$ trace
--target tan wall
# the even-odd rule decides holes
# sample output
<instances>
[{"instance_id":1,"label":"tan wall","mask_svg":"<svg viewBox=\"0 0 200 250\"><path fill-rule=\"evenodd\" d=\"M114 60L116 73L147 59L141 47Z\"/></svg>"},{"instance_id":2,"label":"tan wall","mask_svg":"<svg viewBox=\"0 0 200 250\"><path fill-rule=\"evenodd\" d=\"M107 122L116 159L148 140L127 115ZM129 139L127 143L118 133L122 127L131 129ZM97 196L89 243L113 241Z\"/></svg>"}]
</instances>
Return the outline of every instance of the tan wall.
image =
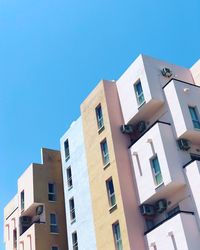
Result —
<instances>
[{"instance_id":1,"label":"tan wall","mask_svg":"<svg viewBox=\"0 0 200 250\"><path fill-rule=\"evenodd\" d=\"M119 220L123 245L123 249L127 250L140 249L140 250L144 249L142 242L142 235L138 235L137 229L141 224L138 225L138 220L135 214L137 209L135 203L133 188L132 174L130 170L130 164L127 147L127 143L123 136L121 136L119 127L122 123L122 118L117 93L116 86L114 83L102 81L82 104L81 109L86 150L90 183L92 198L97 245L97 249L102 250L110 250L115 249L112 228L112 224ZM112 176L114 185L117 204L117 209L110 214L105 181ZM110 165L104 169L100 146L100 142L105 138L107 139L110 161ZM95 110L99 103L101 103L103 113L105 129L99 134L98 131ZM134 229L137 232L134 238ZM129 197L121 197L127 194ZM125 170L126 174L122 174Z\"/></svg>"},{"instance_id":2,"label":"tan wall","mask_svg":"<svg viewBox=\"0 0 200 250\"><path fill-rule=\"evenodd\" d=\"M45 226L38 227L36 232L37 238L37 248L35 249L41 250L39 249L49 250L51 245L58 245L60 249L67 249L67 239L66 241L67 236L65 214L64 199L63 184L61 163L61 159L60 152L58 151L43 149L43 166L35 165L34 172L34 196L35 202L40 203L42 202L45 203L45 208L46 222ZM50 226L49 222L50 218L50 213L56 213L57 217L58 223L59 234L50 234ZM56 202L48 202L48 183L50 182L55 183L56 187ZM47 237L44 242L44 233Z\"/></svg>"},{"instance_id":3,"label":"tan wall","mask_svg":"<svg viewBox=\"0 0 200 250\"><path fill-rule=\"evenodd\" d=\"M42 148L42 164L31 164L29 168L22 174L18 181L18 199L12 200L5 209L5 218L10 214L9 219L5 220L5 228L8 223L11 231L9 240L5 232L6 250L10 250L13 249L12 233L13 229L13 223L12 219L16 218L16 225L18 233L18 242L19 250L23 249L26 250L49 250L53 246L58 246L60 250L68 250L67 237L67 232L66 228L64 200L63 184L60 152L53 150ZM20 216L30 216L32 217L36 215L36 207L40 204L44 205L44 213L42 216L42 221L46 223L34 224L32 225L19 237L19 230L18 221ZM50 233L50 213L54 213L57 215L57 219L59 234L54 234ZM48 183L55 183L56 187L56 201L52 202L48 201ZM25 206L24 211L21 211L20 193L24 190L25 196ZM17 200L18 206L20 208L15 208L14 200Z\"/></svg>"}]
</instances>

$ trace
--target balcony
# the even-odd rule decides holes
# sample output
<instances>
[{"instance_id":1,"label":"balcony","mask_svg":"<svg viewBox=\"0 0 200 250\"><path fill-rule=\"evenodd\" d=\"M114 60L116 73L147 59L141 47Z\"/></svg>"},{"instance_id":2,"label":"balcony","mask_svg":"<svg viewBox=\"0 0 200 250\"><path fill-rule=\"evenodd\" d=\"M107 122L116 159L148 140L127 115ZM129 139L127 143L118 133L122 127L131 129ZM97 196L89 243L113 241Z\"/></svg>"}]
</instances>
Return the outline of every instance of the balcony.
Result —
<instances>
[{"instance_id":1,"label":"balcony","mask_svg":"<svg viewBox=\"0 0 200 250\"><path fill-rule=\"evenodd\" d=\"M168 197L176 191L185 185L184 177L182 171L182 165L180 161L178 151L177 144L172 131L171 125L158 121L140 137L133 144L130 148L135 175L137 184L140 203L153 202L164 197Z\"/></svg>"},{"instance_id":2,"label":"balcony","mask_svg":"<svg viewBox=\"0 0 200 250\"><path fill-rule=\"evenodd\" d=\"M175 128L177 138L184 138L190 141L194 144L199 144L200 138L200 119L199 115L200 109L200 104L199 100L200 96L200 87L189 83L173 79L164 87L164 91L169 108L171 113Z\"/></svg>"},{"instance_id":3,"label":"balcony","mask_svg":"<svg viewBox=\"0 0 200 250\"><path fill-rule=\"evenodd\" d=\"M179 211L171 217L169 217L158 224L153 228L145 233L148 244L150 250L153 247L158 250L180 249L183 250L199 250L200 242L199 232L196 220L193 212L185 211Z\"/></svg>"},{"instance_id":4,"label":"balcony","mask_svg":"<svg viewBox=\"0 0 200 250\"><path fill-rule=\"evenodd\" d=\"M42 204L33 204L33 205L29 207L26 211L23 211L19 219L20 236L21 235L25 233L33 224L38 223L45 223L45 216L44 205Z\"/></svg>"}]
</instances>

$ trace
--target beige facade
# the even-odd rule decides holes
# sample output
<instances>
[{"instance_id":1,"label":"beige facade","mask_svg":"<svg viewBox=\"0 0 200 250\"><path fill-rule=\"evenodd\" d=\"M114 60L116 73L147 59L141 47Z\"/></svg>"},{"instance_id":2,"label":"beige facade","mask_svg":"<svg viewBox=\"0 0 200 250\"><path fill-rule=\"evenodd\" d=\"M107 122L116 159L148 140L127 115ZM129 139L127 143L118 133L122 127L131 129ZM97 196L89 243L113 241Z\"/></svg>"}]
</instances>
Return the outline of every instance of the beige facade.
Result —
<instances>
[{"instance_id":1,"label":"beige facade","mask_svg":"<svg viewBox=\"0 0 200 250\"><path fill-rule=\"evenodd\" d=\"M54 249L63 250L67 249L67 238L64 203L64 198L62 176L61 159L59 151L42 148L42 164L36 164L34 163L30 165L18 180L18 190L17 194L6 207L4 211L4 215L5 233L4 237L6 250L18 249L19 250L49 250Z\"/></svg>"},{"instance_id":2,"label":"beige facade","mask_svg":"<svg viewBox=\"0 0 200 250\"><path fill-rule=\"evenodd\" d=\"M120 125L123 123L118 96L115 82L101 81L81 106L81 113L83 121L83 129L90 184L95 228L97 243L97 249L108 250L115 249L115 242L113 234L113 225L117 222L120 226L122 244L124 249L128 250L145 249L142 232L143 226L142 221L140 218L134 189L133 178L131 170L131 164L127 150L128 144L128 140L120 131ZM115 193L116 202L113 206L109 205L109 201L107 192L106 183L112 177ZM101 149L101 143L105 141L107 142L109 155L109 161L105 164L103 163ZM95 110L100 104L103 115L103 126L98 130L97 121Z\"/></svg>"}]
</instances>

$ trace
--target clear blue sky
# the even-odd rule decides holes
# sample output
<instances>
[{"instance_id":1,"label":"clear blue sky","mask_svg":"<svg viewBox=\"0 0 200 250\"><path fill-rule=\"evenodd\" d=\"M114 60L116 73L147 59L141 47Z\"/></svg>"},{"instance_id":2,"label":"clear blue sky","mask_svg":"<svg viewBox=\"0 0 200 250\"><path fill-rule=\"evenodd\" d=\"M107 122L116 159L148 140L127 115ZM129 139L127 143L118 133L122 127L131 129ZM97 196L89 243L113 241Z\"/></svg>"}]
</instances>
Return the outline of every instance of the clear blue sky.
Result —
<instances>
[{"instance_id":1,"label":"clear blue sky","mask_svg":"<svg viewBox=\"0 0 200 250\"><path fill-rule=\"evenodd\" d=\"M0 135L0 166L1 170L0 179L0 249L4 250L3 241L3 208L16 192L18 178L31 162L40 162L40 147L59 149L59 139L73 120L79 116L79 107L81 103L88 94L101 79L117 79L134 59L141 53L146 54L184 66L189 68L200 56L200 0L185 1L131 0L70 0L58 0L54 1L48 0L0 0Z\"/></svg>"}]
</instances>

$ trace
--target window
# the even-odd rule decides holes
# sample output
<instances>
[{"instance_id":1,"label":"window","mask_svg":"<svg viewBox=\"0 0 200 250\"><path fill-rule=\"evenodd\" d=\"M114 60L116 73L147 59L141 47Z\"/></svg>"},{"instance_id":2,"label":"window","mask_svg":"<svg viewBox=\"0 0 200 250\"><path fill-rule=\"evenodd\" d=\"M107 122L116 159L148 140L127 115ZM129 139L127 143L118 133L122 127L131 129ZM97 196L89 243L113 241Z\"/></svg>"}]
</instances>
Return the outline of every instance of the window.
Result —
<instances>
[{"instance_id":1,"label":"window","mask_svg":"<svg viewBox=\"0 0 200 250\"><path fill-rule=\"evenodd\" d=\"M73 250L78 250L78 243L77 232L73 232L72 235L72 242Z\"/></svg>"},{"instance_id":2,"label":"window","mask_svg":"<svg viewBox=\"0 0 200 250\"><path fill-rule=\"evenodd\" d=\"M101 149L103 161L103 164L106 165L109 163L109 155L108 150L107 141L105 138L105 140L101 142Z\"/></svg>"},{"instance_id":3,"label":"window","mask_svg":"<svg viewBox=\"0 0 200 250\"><path fill-rule=\"evenodd\" d=\"M57 218L56 214L52 213L50 215L50 232L53 233L58 233L58 231Z\"/></svg>"},{"instance_id":4,"label":"window","mask_svg":"<svg viewBox=\"0 0 200 250\"><path fill-rule=\"evenodd\" d=\"M13 231L13 248L16 249L17 247L17 231L16 227Z\"/></svg>"},{"instance_id":5,"label":"window","mask_svg":"<svg viewBox=\"0 0 200 250\"><path fill-rule=\"evenodd\" d=\"M138 105L139 106L141 106L145 101L143 91L142 86L140 81L138 81L134 86L134 88L135 92Z\"/></svg>"},{"instance_id":6,"label":"window","mask_svg":"<svg viewBox=\"0 0 200 250\"><path fill-rule=\"evenodd\" d=\"M103 117L101 105L100 104L96 107L95 112L96 110L96 115L98 128L99 130L103 128L104 126Z\"/></svg>"},{"instance_id":7,"label":"window","mask_svg":"<svg viewBox=\"0 0 200 250\"><path fill-rule=\"evenodd\" d=\"M116 203L115 193L113 183L112 178L111 178L107 180L106 183L108 198L110 207L114 206Z\"/></svg>"},{"instance_id":8,"label":"window","mask_svg":"<svg viewBox=\"0 0 200 250\"><path fill-rule=\"evenodd\" d=\"M65 157L65 161L67 161L70 157L69 147L69 143L68 138L64 143Z\"/></svg>"},{"instance_id":9,"label":"window","mask_svg":"<svg viewBox=\"0 0 200 250\"><path fill-rule=\"evenodd\" d=\"M21 193L21 210L24 210L24 201L25 203L24 197L25 199L24 194L24 189Z\"/></svg>"},{"instance_id":10,"label":"window","mask_svg":"<svg viewBox=\"0 0 200 250\"><path fill-rule=\"evenodd\" d=\"M123 250L122 243L121 235L120 230L120 226L118 222L117 221L114 225L113 223L113 232L115 243L116 250Z\"/></svg>"},{"instance_id":11,"label":"window","mask_svg":"<svg viewBox=\"0 0 200 250\"><path fill-rule=\"evenodd\" d=\"M60 249L56 246L52 246L51 250L58 250Z\"/></svg>"},{"instance_id":12,"label":"window","mask_svg":"<svg viewBox=\"0 0 200 250\"><path fill-rule=\"evenodd\" d=\"M69 201L70 215L71 222L72 224L75 220L75 216L76 218L75 213L75 209L74 198L71 198Z\"/></svg>"},{"instance_id":13,"label":"window","mask_svg":"<svg viewBox=\"0 0 200 250\"><path fill-rule=\"evenodd\" d=\"M71 189L73 185L72 180L72 176L71 167L68 167L66 171L67 177L67 181L68 189Z\"/></svg>"},{"instance_id":14,"label":"window","mask_svg":"<svg viewBox=\"0 0 200 250\"><path fill-rule=\"evenodd\" d=\"M51 201L56 201L56 191L55 184L53 183L48 183L48 200Z\"/></svg>"},{"instance_id":15,"label":"window","mask_svg":"<svg viewBox=\"0 0 200 250\"><path fill-rule=\"evenodd\" d=\"M163 181L162 175L161 172L160 166L157 155L156 157L152 158L151 161L152 170L154 178L155 184L158 185L162 183Z\"/></svg>"},{"instance_id":16,"label":"window","mask_svg":"<svg viewBox=\"0 0 200 250\"><path fill-rule=\"evenodd\" d=\"M189 109L190 113L194 128L200 129L200 123L197 111L197 109L198 108L189 106Z\"/></svg>"}]
</instances>

